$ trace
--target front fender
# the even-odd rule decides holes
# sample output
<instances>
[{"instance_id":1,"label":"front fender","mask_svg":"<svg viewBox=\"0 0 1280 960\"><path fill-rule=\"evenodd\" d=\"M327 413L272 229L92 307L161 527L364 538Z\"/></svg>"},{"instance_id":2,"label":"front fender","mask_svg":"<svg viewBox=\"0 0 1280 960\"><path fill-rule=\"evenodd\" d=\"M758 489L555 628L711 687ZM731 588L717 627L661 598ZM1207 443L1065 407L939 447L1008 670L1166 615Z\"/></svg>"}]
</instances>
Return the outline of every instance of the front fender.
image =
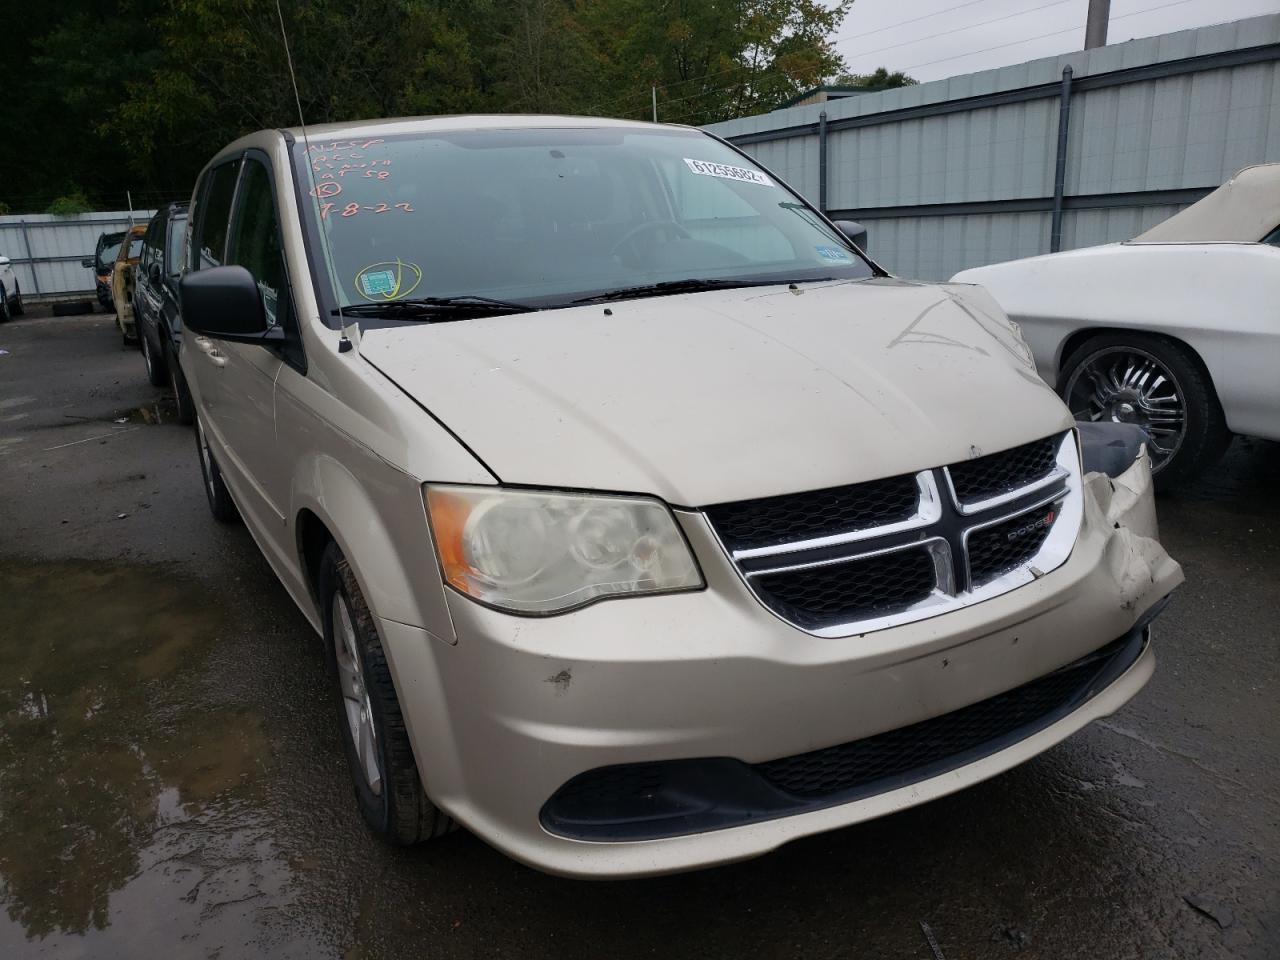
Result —
<instances>
[{"instance_id":1,"label":"front fender","mask_svg":"<svg viewBox=\"0 0 1280 960\"><path fill-rule=\"evenodd\" d=\"M299 518L308 510L323 523L347 559L369 607L376 617L419 627L446 643L456 643L418 481L360 447L359 478L342 463L328 455L314 453L297 464L291 502L294 533L300 557L304 555Z\"/></svg>"}]
</instances>

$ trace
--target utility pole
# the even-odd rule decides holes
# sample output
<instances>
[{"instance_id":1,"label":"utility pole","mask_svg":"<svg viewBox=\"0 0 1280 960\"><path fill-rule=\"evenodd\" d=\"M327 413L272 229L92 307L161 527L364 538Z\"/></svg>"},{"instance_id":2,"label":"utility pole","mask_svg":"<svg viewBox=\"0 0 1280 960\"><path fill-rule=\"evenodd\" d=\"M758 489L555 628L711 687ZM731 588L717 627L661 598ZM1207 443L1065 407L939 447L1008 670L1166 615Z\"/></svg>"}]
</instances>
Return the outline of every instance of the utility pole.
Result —
<instances>
[{"instance_id":1,"label":"utility pole","mask_svg":"<svg viewBox=\"0 0 1280 960\"><path fill-rule=\"evenodd\" d=\"M656 86L651 86L652 108L652 114L653 122L657 123L658 121L657 103L656 94Z\"/></svg>"},{"instance_id":2,"label":"utility pole","mask_svg":"<svg viewBox=\"0 0 1280 960\"><path fill-rule=\"evenodd\" d=\"M1089 0L1084 49L1086 50L1105 46L1107 42L1110 0Z\"/></svg>"}]
</instances>

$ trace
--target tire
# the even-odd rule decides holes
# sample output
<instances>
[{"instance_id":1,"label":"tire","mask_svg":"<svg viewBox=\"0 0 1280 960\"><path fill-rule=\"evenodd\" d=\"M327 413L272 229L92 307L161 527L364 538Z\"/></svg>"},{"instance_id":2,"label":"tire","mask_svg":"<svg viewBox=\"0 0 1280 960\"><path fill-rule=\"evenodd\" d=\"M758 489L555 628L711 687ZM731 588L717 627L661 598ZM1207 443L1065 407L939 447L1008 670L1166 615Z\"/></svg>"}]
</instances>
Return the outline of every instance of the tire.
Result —
<instances>
[{"instance_id":1,"label":"tire","mask_svg":"<svg viewBox=\"0 0 1280 960\"><path fill-rule=\"evenodd\" d=\"M161 387L167 383L166 368L167 361L163 361L156 357L151 347L150 340L143 331L140 336L142 353L148 381L152 386Z\"/></svg>"},{"instance_id":2,"label":"tire","mask_svg":"<svg viewBox=\"0 0 1280 960\"><path fill-rule=\"evenodd\" d=\"M192 425L195 421L195 411L194 402L179 363L178 357L171 344L166 340L164 349L165 363L170 388L174 394L178 423L185 425Z\"/></svg>"},{"instance_id":3,"label":"tire","mask_svg":"<svg viewBox=\"0 0 1280 960\"><path fill-rule=\"evenodd\" d=\"M220 470L207 444L202 424L197 418L195 433L202 478L211 513L218 522L226 524L234 523L239 517L238 511L231 497Z\"/></svg>"},{"instance_id":4,"label":"tire","mask_svg":"<svg viewBox=\"0 0 1280 960\"><path fill-rule=\"evenodd\" d=\"M373 619L354 576L337 545L331 542L323 554L319 571L318 594L324 620L324 638L343 742L359 810L370 829L387 843L404 846L440 836L454 828L454 822L428 799L422 785L387 662Z\"/></svg>"},{"instance_id":5,"label":"tire","mask_svg":"<svg viewBox=\"0 0 1280 960\"><path fill-rule=\"evenodd\" d=\"M1091 338L1073 350L1062 365L1059 381L1062 397L1078 419L1111 420L1137 423L1149 432L1148 450L1158 484L1164 488L1194 477L1214 465L1232 440L1211 379L1197 355L1184 344L1163 336L1138 333L1105 333Z\"/></svg>"},{"instance_id":6,"label":"tire","mask_svg":"<svg viewBox=\"0 0 1280 960\"><path fill-rule=\"evenodd\" d=\"M6 291L0 285L0 322L6 322L11 319L12 313Z\"/></svg>"},{"instance_id":7,"label":"tire","mask_svg":"<svg viewBox=\"0 0 1280 960\"><path fill-rule=\"evenodd\" d=\"M127 327L118 310L115 319L118 330L121 334L122 346L125 349L137 349L138 345L135 338L130 336L127 331Z\"/></svg>"},{"instance_id":8,"label":"tire","mask_svg":"<svg viewBox=\"0 0 1280 960\"><path fill-rule=\"evenodd\" d=\"M11 316L21 316L25 313L25 308L20 289L20 287L15 286L16 297L14 303L11 308Z\"/></svg>"}]
</instances>

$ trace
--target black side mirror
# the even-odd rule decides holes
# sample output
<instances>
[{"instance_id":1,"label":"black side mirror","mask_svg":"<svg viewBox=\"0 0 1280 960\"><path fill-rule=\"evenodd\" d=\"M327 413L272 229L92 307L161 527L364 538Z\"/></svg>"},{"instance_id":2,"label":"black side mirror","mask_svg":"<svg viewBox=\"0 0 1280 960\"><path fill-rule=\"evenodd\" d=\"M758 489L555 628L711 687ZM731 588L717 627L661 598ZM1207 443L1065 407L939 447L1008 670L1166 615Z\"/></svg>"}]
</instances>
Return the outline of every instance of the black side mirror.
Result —
<instances>
[{"instance_id":1,"label":"black side mirror","mask_svg":"<svg viewBox=\"0 0 1280 960\"><path fill-rule=\"evenodd\" d=\"M283 339L283 331L268 324L260 291L251 273L242 266L223 266L185 273L179 283L179 294L183 325L192 332L216 339L256 343Z\"/></svg>"},{"instance_id":2,"label":"black side mirror","mask_svg":"<svg viewBox=\"0 0 1280 960\"><path fill-rule=\"evenodd\" d=\"M848 240L865 253L868 235L867 229L859 222L847 220L838 220L833 223Z\"/></svg>"},{"instance_id":3,"label":"black side mirror","mask_svg":"<svg viewBox=\"0 0 1280 960\"><path fill-rule=\"evenodd\" d=\"M162 279L162 273L159 265L153 262L148 267L147 274L150 281L154 284L159 284Z\"/></svg>"},{"instance_id":4,"label":"black side mirror","mask_svg":"<svg viewBox=\"0 0 1280 960\"><path fill-rule=\"evenodd\" d=\"M92 269L96 268L96 263L95 259L91 257L92 258L85 258L81 260L82 267Z\"/></svg>"}]
</instances>

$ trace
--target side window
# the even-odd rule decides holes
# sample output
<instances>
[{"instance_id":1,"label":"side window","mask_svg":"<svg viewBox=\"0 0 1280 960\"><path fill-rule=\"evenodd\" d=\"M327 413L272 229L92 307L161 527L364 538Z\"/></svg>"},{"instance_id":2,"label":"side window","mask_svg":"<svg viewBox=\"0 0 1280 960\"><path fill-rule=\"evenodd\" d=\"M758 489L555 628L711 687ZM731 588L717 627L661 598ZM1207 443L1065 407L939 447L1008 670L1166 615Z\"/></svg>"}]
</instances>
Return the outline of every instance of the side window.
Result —
<instances>
[{"instance_id":1,"label":"side window","mask_svg":"<svg viewBox=\"0 0 1280 960\"><path fill-rule=\"evenodd\" d=\"M1275 246L1280 247L1280 226L1278 226L1262 239L1262 243Z\"/></svg>"},{"instance_id":2,"label":"side window","mask_svg":"<svg viewBox=\"0 0 1280 960\"><path fill-rule=\"evenodd\" d=\"M187 219L185 215L178 215L169 220L165 261L165 273L170 276L175 276L181 273L182 269Z\"/></svg>"},{"instance_id":3,"label":"side window","mask_svg":"<svg viewBox=\"0 0 1280 960\"><path fill-rule=\"evenodd\" d=\"M149 267L151 263L156 262L156 255L158 240L162 226L162 221L153 218L144 237L141 263L144 273Z\"/></svg>"},{"instance_id":4,"label":"side window","mask_svg":"<svg viewBox=\"0 0 1280 960\"><path fill-rule=\"evenodd\" d=\"M207 174L208 184L202 195L195 217L190 256L189 269L196 270L224 265L228 223L240 161L236 160L214 168Z\"/></svg>"},{"instance_id":5,"label":"side window","mask_svg":"<svg viewBox=\"0 0 1280 960\"><path fill-rule=\"evenodd\" d=\"M240 189L236 212L232 226L227 262L245 267L252 274L258 285L269 321L293 328L279 224L268 167L256 160L250 158L246 163Z\"/></svg>"}]
</instances>

